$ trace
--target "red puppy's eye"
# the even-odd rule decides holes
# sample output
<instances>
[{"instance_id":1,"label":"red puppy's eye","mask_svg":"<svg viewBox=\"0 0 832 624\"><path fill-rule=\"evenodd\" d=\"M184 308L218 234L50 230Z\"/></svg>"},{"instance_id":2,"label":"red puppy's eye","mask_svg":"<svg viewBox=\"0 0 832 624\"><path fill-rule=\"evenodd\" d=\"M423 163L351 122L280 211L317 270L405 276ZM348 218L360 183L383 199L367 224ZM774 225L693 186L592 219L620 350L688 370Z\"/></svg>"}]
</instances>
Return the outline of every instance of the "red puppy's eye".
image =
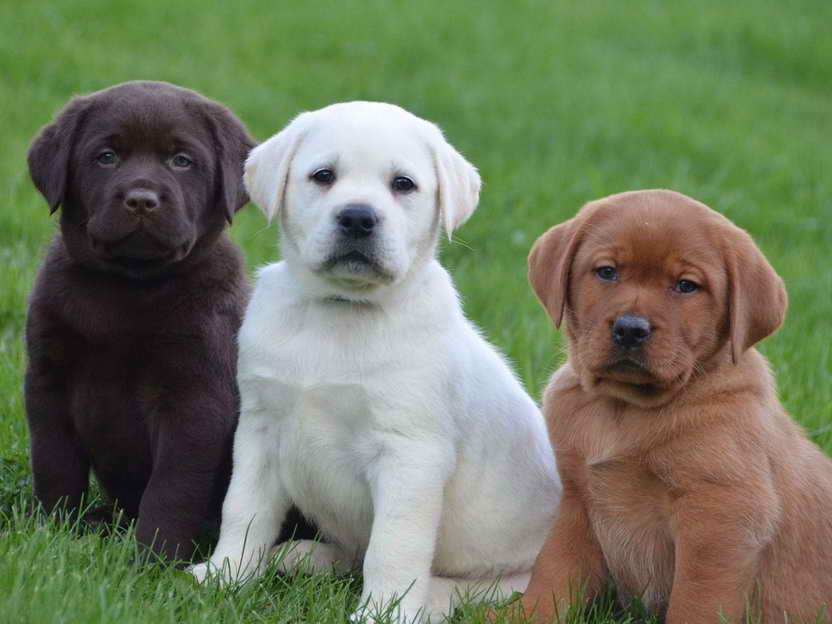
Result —
<instances>
[{"instance_id":1,"label":"red puppy's eye","mask_svg":"<svg viewBox=\"0 0 832 624\"><path fill-rule=\"evenodd\" d=\"M678 281L674 287L674 290L682 294L689 294L694 292L698 290L700 286L694 282L690 280L683 279Z\"/></svg>"},{"instance_id":2,"label":"red puppy's eye","mask_svg":"<svg viewBox=\"0 0 832 624\"><path fill-rule=\"evenodd\" d=\"M618 275L617 271L614 267L610 266L603 266L598 268L594 269L594 273L602 280L607 281L615 281L618 279Z\"/></svg>"}]
</instances>

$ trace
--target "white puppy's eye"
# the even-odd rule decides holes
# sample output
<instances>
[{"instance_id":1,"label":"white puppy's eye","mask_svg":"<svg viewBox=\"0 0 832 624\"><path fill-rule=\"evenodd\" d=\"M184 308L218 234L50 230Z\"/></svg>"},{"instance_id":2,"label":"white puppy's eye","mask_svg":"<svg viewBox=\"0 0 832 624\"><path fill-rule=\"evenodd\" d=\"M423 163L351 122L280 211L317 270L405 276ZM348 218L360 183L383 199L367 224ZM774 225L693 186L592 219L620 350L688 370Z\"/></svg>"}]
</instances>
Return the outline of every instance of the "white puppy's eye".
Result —
<instances>
[{"instance_id":1,"label":"white puppy's eye","mask_svg":"<svg viewBox=\"0 0 832 624\"><path fill-rule=\"evenodd\" d=\"M396 192L403 193L407 193L416 190L417 186L413 180L405 176L398 176L393 179L392 184L392 189Z\"/></svg>"},{"instance_id":2,"label":"white puppy's eye","mask_svg":"<svg viewBox=\"0 0 832 624\"><path fill-rule=\"evenodd\" d=\"M330 185L334 183L336 178L335 173L329 169L323 168L317 170L311 174L310 178L316 182L323 185Z\"/></svg>"}]
</instances>

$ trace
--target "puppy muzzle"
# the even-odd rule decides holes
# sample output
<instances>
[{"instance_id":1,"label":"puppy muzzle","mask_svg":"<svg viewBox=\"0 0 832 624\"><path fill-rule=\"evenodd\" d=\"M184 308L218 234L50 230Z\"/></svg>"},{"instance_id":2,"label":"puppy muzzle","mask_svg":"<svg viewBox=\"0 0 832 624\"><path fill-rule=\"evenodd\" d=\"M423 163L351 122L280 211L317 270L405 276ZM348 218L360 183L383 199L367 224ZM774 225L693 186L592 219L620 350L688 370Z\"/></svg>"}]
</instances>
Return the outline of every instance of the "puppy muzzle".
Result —
<instances>
[{"instance_id":1,"label":"puppy muzzle","mask_svg":"<svg viewBox=\"0 0 832 624\"><path fill-rule=\"evenodd\" d=\"M362 203L351 203L345 205L334 213L334 233L331 250L326 259L319 267L319 271L334 279L361 284L373 284L386 283L393 280L393 275L386 268L381 256L382 238L382 220L372 206Z\"/></svg>"},{"instance_id":2,"label":"puppy muzzle","mask_svg":"<svg viewBox=\"0 0 832 624\"><path fill-rule=\"evenodd\" d=\"M376 227L379 223L379 219L375 211L368 204L350 204L336 213L335 219L340 237L349 240L362 240L372 237L376 231Z\"/></svg>"},{"instance_id":3,"label":"puppy muzzle","mask_svg":"<svg viewBox=\"0 0 832 624\"><path fill-rule=\"evenodd\" d=\"M611 329L611 339L616 348L623 352L629 352L638 351L642 349L651 336L652 330L651 325L648 319L642 316L626 314L617 317L613 323Z\"/></svg>"}]
</instances>

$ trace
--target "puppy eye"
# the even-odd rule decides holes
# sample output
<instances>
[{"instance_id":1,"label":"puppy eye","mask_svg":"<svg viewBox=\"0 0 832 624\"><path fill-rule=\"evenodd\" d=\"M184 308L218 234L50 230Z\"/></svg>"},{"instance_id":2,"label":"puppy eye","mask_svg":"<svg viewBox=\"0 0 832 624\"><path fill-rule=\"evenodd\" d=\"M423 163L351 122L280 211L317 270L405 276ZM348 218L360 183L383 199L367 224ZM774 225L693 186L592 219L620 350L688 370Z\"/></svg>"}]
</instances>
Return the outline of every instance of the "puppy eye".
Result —
<instances>
[{"instance_id":1,"label":"puppy eye","mask_svg":"<svg viewBox=\"0 0 832 624\"><path fill-rule=\"evenodd\" d=\"M699 290L700 286L696 283L690 280L682 279L677 282L674 287L675 291L683 294L687 294L692 293Z\"/></svg>"},{"instance_id":2,"label":"puppy eye","mask_svg":"<svg viewBox=\"0 0 832 624\"><path fill-rule=\"evenodd\" d=\"M117 155L114 151L110 150L105 150L97 155L96 160L97 163L103 166L113 166L117 163L118 159Z\"/></svg>"},{"instance_id":3,"label":"puppy eye","mask_svg":"<svg viewBox=\"0 0 832 624\"><path fill-rule=\"evenodd\" d=\"M610 266L603 266L598 268L594 269L594 273L602 280L607 281L615 281L618 279L618 275L617 271L614 267Z\"/></svg>"},{"instance_id":4,"label":"puppy eye","mask_svg":"<svg viewBox=\"0 0 832 624\"><path fill-rule=\"evenodd\" d=\"M415 182L411 179L405 176L398 176L393 179L392 184L392 189L397 192L403 193L407 193L412 191L417 188Z\"/></svg>"},{"instance_id":5,"label":"puppy eye","mask_svg":"<svg viewBox=\"0 0 832 624\"><path fill-rule=\"evenodd\" d=\"M179 153L175 155L171 160L171 165L175 168L185 169L190 167L194 163L189 157L184 154Z\"/></svg>"},{"instance_id":6,"label":"puppy eye","mask_svg":"<svg viewBox=\"0 0 832 624\"><path fill-rule=\"evenodd\" d=\"M331 185L335 180L335 175L332 170L323 168L316 171L311 175L312 179L317 182L324 185Z\"/></svg>"}]
</instances>

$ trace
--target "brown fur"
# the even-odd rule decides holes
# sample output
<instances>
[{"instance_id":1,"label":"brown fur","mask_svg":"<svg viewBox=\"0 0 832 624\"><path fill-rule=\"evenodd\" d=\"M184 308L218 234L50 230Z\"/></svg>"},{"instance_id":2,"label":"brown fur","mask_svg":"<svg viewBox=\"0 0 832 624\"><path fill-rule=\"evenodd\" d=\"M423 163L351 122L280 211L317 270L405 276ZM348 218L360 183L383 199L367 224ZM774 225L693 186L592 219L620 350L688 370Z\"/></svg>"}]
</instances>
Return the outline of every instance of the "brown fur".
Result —
<instances>
[{"instance_id":1,"label":"brown fur","mask_svg":"<svg viewBox=\"0 0 832 624\"><path fill-rule=\"evenodd\" d=\"M554 375L545 393L544 408L565 491L558 516L538 558L522 607L544 620L562 612L579 587L587 601L612 583L621 601L639 597L651 612L665 615L669 624L718 622L718 613L734 623L749 615L768 623L810 621L832 609L832 464L781 408L766 361L752 345L776 330L786 314L784 285L748 235L710 208L670 190L624 192L587 204L574 219L550 229L536 242L529 257L530 283L557 327L565 316L570 358ZM611 338L612 323L623 313L648 318L653 333L637 351L623 354ZM606 282L593 271L602 265L616 267L619 279ZM673 289L682 278L700 284L700 290L685 294Z\"/></svg>"},{"instance_id":2,"label":"brown fur","mask_svg":"<svg viewBox=\"0 0 832 624\"><path fill-rule=\"evenodd\" d=\"M60 507L74 513L80 508L93 471L104 494L136 522L136 540L166 558L191 559L197 537L218 520L231 469L231 447L237 420L236 336L247 301L248 288L240 252L224 232L225 224L248 199L242 184L243 163L253 143L240 121L223 106L192 91L164 83L136 81L73 99L34 139L28 157L31 178L53 211L61 208L60 232L53 239L34 285L27 318L25 400L30 437L34 495L47 511ZM136 190L155 193L159 206L145 214L130 209L127 199ZM298 537L315 533L293 514L283 535L287 538L298 521ZM187 154L193 161L189 167L172 167L175 154ZM116 162L103 164L96 158L107 150L117 155ZM98 511L84 518L92 523L107 516Z\"/></svg>"}]
</instances>

